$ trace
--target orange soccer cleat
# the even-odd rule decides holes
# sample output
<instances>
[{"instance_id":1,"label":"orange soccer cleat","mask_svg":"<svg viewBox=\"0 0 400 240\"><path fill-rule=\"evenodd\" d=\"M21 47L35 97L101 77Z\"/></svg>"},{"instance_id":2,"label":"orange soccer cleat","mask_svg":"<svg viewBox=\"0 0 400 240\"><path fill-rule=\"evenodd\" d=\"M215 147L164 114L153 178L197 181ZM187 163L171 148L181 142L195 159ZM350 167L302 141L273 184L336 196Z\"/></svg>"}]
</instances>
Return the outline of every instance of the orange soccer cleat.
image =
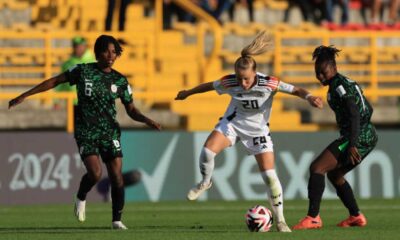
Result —
<instances>
[{"instance_id":1,"label":"orange soccer cleat","mask_svg":"<svg viewBox=\"0 0 400 240\"><path fill-rule=\"evenodd\" d=\"M349 217L338 224L337 225L337 226L342 227L353 227L355 226L362 227L366 225L367 225L367 221L366 217L362 214L361 213L357 216L349 216Z\"/></svg>"},{"instance_id":2,"label":"orange soccer cleat","mask_svg":"<svg viewBox=\"0 0 400 240\"><path fill-rule=\"evenodd\" d=\"M307 216L301 220L298 224L293 227L294 230L298 230L309 229L321 228L322 226L322 221L319 215L318 215L314 218L310 216Z\"/></svg>"}]
</instances>

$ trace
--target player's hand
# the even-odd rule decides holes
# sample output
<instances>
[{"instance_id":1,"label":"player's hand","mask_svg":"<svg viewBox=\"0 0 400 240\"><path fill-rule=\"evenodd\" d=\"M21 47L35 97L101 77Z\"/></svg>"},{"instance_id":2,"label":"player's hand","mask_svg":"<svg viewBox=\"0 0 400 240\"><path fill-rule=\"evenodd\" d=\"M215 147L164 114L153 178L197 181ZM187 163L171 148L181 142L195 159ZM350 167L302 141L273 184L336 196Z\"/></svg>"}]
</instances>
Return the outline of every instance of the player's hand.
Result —
<instances>
[{"instance_id":1,"label":"player's hand","mask_svg":"<svg viewBox=\"0 0 400 240\"><path fill-rule=\"evenodd\" d=\"M361 156L358 151L357 147L353 146L348 149L348 157L353 165L356 165L360 163L361 161Z\"/></svg>"},{"instance_id":2,"label":"player's hand","mask_svg":"<svg viewBox=\"0 0 400 240\"><path fill-rule=\"evenodd\" d=\"M310 105L314 107L322 109L323 105L323 101L321 97L311 96L309 97L307 98L309 99L307 99Z\"/></svg>"},{"instance_id":3,"label":"player's hand","mask_svg":"<svg viewBox=\"0 0 400 240\"><path fill-rule=\"evenodd\" d=\"M23 102L25 98L21 96L19 96L9 101L9 104L8 109L10 109Z\"/></svg>"},{"instance_id":4,"label":"player's hand","mask_svg":"<svg viewBox=\"0 0 400 240\"><path fill-rule=\"evenodd\" d=\"M175 100L183 100L185 99L190 95L188 91L186 90L182 90L181 92L180 90L175 98Z\"/></svg>"},{"instance_id":5,"label":"player's hand","mask_svg":"<svg viewBox=\"0 0 400 240\"><path fill-rule=\"evenodd\" d=\"M147 122L146 120L146 125L149 126L149 127L157 130L160 131L162 128L160 124L150 119L149 118Z\"/></svg>"}]
</instances>

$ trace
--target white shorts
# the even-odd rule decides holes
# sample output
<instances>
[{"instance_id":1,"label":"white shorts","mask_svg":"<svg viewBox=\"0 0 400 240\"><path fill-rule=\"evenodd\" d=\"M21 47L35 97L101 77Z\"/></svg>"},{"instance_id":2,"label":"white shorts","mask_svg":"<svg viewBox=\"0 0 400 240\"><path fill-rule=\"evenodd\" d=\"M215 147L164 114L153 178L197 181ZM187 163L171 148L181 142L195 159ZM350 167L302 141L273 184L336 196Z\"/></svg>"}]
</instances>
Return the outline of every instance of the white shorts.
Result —
<instances>
[{"instance_id":1,"label":"white shorts","mask_svg":"<svg viewBox=\"0 0 400 240\"><path fill-rule=\"evenodd\" d=\"M260 128L260 132L256 134L252 133L250 136L245 130L236 128L234 125L225 118L224 118L219 121L219 123L215 126L214 130L220 132L230 140L232 146L240 140L250 155L255 155L266 152L273 152L273 143L269 131L267 127L263 128Z\"/></svg>"}]
</instances>

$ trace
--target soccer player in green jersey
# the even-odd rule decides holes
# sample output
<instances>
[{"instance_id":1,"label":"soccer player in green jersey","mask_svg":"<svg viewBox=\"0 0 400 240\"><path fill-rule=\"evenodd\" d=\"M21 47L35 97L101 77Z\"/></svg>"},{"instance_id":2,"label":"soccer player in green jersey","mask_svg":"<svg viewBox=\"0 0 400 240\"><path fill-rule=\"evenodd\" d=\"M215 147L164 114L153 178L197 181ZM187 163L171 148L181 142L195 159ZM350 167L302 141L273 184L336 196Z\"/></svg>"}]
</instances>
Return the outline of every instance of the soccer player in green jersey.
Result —
<instances>
[{"instance_id":1,"label":"soccer player in green jersey","mask_svg":"<svg viewBox=\"0 0 400 240\"><path fill-rule=\"evenodd\" d=\"M313 60L315 60L315 70L317 78L323 86L329 86L327 100L329 105L336 115L336 121L339 128L341 137L331 143L312 163L310 167L310 175L308 186L309 207L307 216L296 225L293 229L309 229L322 227L322 221L319 214L321 200L325 186L325 174L327 174L329 180L336 190L338 196L349 212L349 217L338 224L339 227L365 226L367 223L365 216L360 212L351 187L344 177L346 173L358 166L373 149L376 145L378 140L377 134L375 128L371 122L371 118L373 110L365 97L359 85L355 82L337 72L337 68L335 59L338 54L339 50L332 46L320 46L313 51Z\"/></svg>"},{"instance_id":2,"label":"soccer player in green jersey","mask_svg":"<svg viewBox=\"0 0 400 240\"><path fill-rule=\"evenodd\" d=\"M121 221L121 217L124 204L124 185L121 171L122 167L122 151L120 141L120 128L116 118L116 112L115 99L120 98L125 107L127 113L133 120L145 123L150 127L160 131L161 125L145 116L135 107L132 97L132 91L126 78L111 67L123 51L116 39L107 35L101 35L95 42L94 50L97 62L93 63L76 65L58 76L48 79L24 93L9 102L9 108L13 107L22 102L29 96L51 89L62 83L69 82L70 85L76 85L78 100L77 112L75 116L75 130L74 135L87 172L82 178L75 203L75 214L79 222L85 221L85 213L86 195L99 180L102 174L102 169L99 155L106 166L111 183L112 209L112 228L117 229L128 229Z\"/></svg>"}]
</instances>

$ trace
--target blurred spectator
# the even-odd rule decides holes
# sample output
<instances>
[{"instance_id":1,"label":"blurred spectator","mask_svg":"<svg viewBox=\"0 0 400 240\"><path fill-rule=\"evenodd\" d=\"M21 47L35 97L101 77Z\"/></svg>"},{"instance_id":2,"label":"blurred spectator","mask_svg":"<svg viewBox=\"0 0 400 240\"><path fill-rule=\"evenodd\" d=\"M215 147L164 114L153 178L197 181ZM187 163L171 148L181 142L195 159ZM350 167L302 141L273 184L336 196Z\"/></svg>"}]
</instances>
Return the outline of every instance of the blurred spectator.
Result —
<instances>
[{"instance_id":1,"label":"blurred spectator","mask_svg":"<svg viewBox=\"0 0 400 240\"><path fill-rule=\"evenodd\" d=\"M221 23L222 23L221 19L220 18L224 11L230 9L231 5L235 5L234 4L231 0L217 0L216 5L214 9L210 11L212 16L214 16L215 19ZM208 1L204 1L202 2L206 2Z\"/></svg>"},{"instance_id":2,"label":"blurred spectator","mask_svg":"<svg viewBox=\"0 0 400 240\"><path fill-rule=\"evenodd\" d=\"M370 21L367 17L367 11L369 8L372 12L373 1L375 0L360 0L361 4L360 13L364 24L367 25L371 22ZM382 17L382 14L381 15Z\"/></svg>"},{"instance_id":3,"label":"blurred spectator","mask_svg":"<svg viewBox=\"0 0 400 240\"><path fill-rule=\"evenodd\" d=\"M289 16L290 12L293 7L297 6L300 8L301 14L303 18L303 21L310 21L311 19L311 6L309 0L288 0L288 6L284 13L284 22L289 22Z\"/></svg>"},{"instance_id":4,"label":"blurred spectator","mask_svg":"<svg viewBox=\"0 0 400 240\"><path fill-rule=\"evenodd\" d=\"M378 23L383 20L383 14L384 10L383 10L385 6L389 6L389 14L387 23L390 25L394 25L396 23L398 14L399 6L399 0L374 0L373 7L372 5L371 19L371 23L374 24ZM381 16L379 20L378 18L379 14Z\"/></svg>"},{"instance_id":5,"label":"blurred spectator","mask_svg":"<svg viewBox=\"0 0 400 240\"><path fill-rule=\"evenodd\" d=\"M234 18L235 6L238 4L240 4L246 7L248 11L249 20L250 22L254 22L254 0L233 0L233 1L230 7L229 8L229 15L230 21L234 22Z\"/></svg>"},{"instance_id":6,"label":"blurred spectator","mask_svg":"<svg viewBox=\"0 0 400 240\"><path fill-rule=\"evenodd\" d=\"M346 25L348 23L349 17L349 0L326 0L326 20L330 23L334 22L334 9L335 5L339 5L341 9L341 23L342 25Z\"/></svg>"},{"instance_id":7,"label":"blurred spectator","mask_svg":"<svg viewBox=\"0 0 400 240\"><path fill-rule=\"evenodd\" d=\"M118 30L120 31L124 31L125 27L126 15L126 11L128 6L131 2L131 0L122 0L120 1L119 16L119 21ZM105 22L105 31L110 31L112 27L112 25L114 10L116 1L114 0L108 0L107 14Z\"/></svg>"},{"instance_id":8,"label":"blurred spectator","mask_svg":"<svg viewBox=\"0 0 400 240\"><path fill-rule=\"evenodd\" d=\"M327 15L326 0L310 0L311 4L311 12L314 22L315 23L319 25L320 24L327 20Z\"/></svg>"},{"instance_id":9,"label":"blurred spectator","mask_svg":"<svg viewBox=\"0 0 400 240\"><path fill-rule=\"evenodd\" d=\"M61 72L65 72L66 71L77 64L95 62L96 60L94 56L91 51L87 48L87 42L85 38L78 36L77 36L72 39L72 43L73 51L70 57L67 61L62 64L61 68ZM54 89L58 92L66 91L68 92L73 91L71 92L76 92L76 87L72 85L71 87L69 83L64 83L59 85ZM74 104L76 105L77 104L77 100L75 100ZM58 104L56 103L55 107L57 108Z\"/></svg>"},{"instance_id":10,"label":"blurred spectator","mask_svg":"<svg viewBox=\"0 0 400 240\"><path fill-rule=\"evenodd\" d=\"M192 16L183 9L174 3L170 0L164 0L163 3L163 29L171 29L172 27L172 21L175 13L177 17L177 21L182 22L187 22L192 21Z\"/></svg>"}]
</instances>

